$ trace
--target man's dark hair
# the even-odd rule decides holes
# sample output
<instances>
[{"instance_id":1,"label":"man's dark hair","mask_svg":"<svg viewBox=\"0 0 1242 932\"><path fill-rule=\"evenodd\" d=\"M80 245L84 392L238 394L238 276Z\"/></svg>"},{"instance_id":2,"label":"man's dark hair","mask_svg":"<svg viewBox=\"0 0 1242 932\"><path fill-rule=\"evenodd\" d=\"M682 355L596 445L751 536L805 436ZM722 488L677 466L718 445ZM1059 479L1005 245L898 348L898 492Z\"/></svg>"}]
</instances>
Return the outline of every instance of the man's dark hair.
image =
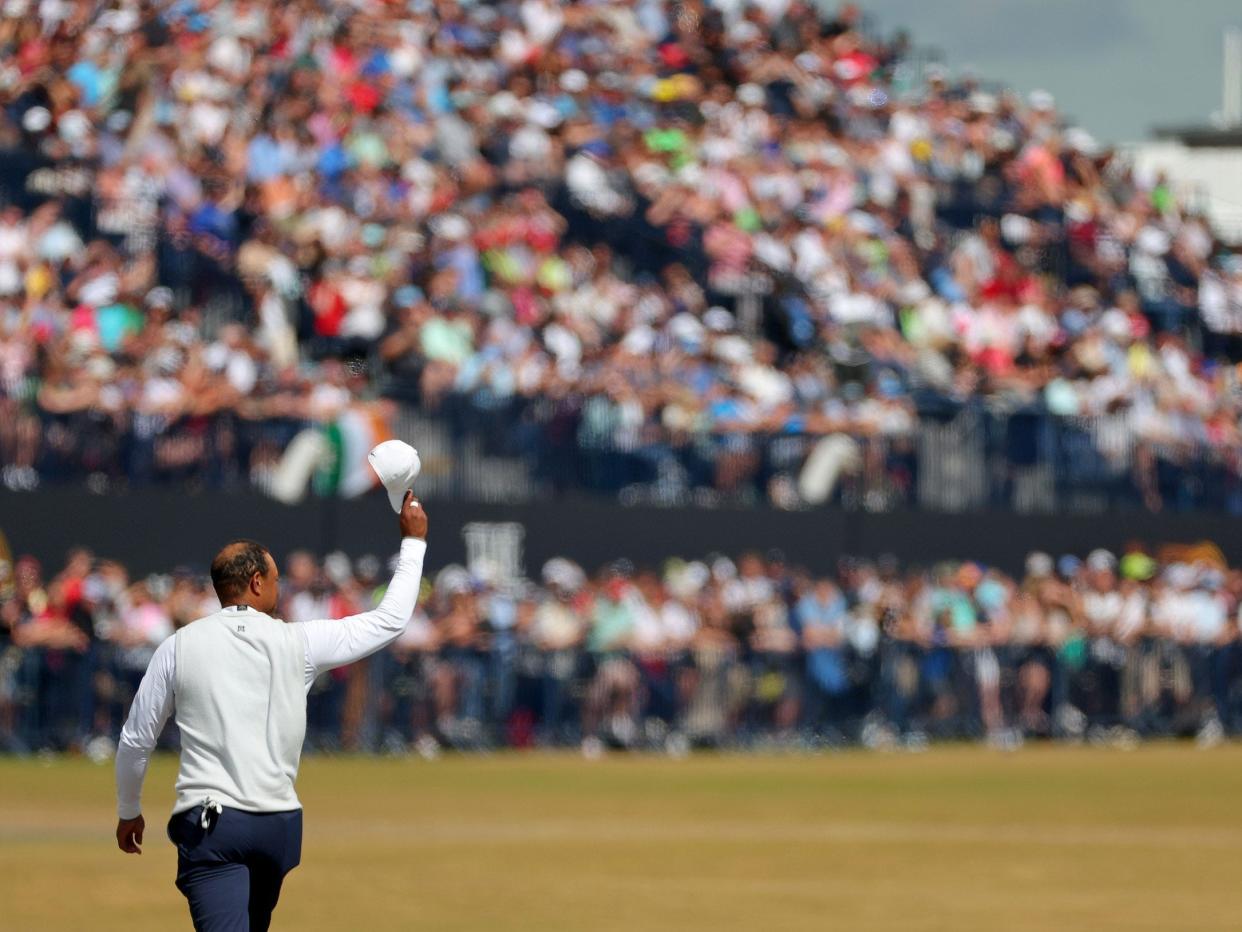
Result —
<instances>
[{"instance_id":1,"label":"man's dark hair","mask_svg":"<svg viewBox=\"0 0 1242 932\"><path fill-rule=\"evenodd\" d=\"M254 574L266 575L268 571L268 549L253 540L239 539L230 542L223 547L211 563L211 577L215 592L223 604L240 597L246 590Z\"/></svg>"}]
</instances>

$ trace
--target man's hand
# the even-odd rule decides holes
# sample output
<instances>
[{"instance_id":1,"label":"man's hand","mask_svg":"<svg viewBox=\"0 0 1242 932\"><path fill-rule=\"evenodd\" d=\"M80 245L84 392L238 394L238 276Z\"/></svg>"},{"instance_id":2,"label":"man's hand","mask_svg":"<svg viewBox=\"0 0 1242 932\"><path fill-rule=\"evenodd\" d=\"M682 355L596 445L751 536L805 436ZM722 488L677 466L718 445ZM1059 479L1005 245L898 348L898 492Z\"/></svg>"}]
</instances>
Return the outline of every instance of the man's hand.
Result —
<instances>
[{"instance_id":1,"label":"man's hand","mask_svg":"<svg viewBox=\"0 0 1242 932\"><path fill-rule=\"evenodd\" d=\"M426 540L428 523L427 516L420 503L414 496L412 491L407 490L399 517L399 527L403 538L409 537Z\"/></svg>"},{"instance_id":2,"label":"man's hand","mask_svg":"<svg viewBox=\"0 0 1242 932\"><path fill-rule=\"evenodd\" d=\"M120 850L126 853L142 854L141 847L145 825L144 817L140 814L135 819L120 819L117 826L116 837Z\"/></svg>"}]
</instances>

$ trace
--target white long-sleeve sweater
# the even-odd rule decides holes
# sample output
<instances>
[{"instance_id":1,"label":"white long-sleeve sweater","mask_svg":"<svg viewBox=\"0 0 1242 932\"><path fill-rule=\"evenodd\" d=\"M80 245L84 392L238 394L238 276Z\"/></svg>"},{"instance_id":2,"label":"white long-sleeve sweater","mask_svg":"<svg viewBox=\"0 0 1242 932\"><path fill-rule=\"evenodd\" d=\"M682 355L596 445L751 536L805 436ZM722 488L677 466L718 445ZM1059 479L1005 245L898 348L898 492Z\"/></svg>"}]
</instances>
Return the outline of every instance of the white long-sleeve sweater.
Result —
<instances>
[{"instance_id":1,"label":"white long-sleeve sweater","mask_svg":"<svg viewBox=\"0 0 1242 932\"><path fill-rule=\"evenodd\" d=\"M400 636L416 606L426 548L423 540L408 538L402 541L397 569L381 603L375 610L337 620L318 620L288 624L245 606L233 606L189 624L158 646L139 687L118 744L116 763L118 814L123 819L135 818L141 811L141 791L151 753L169 716L175 713L182 747L174 812L186 811L210 798L226 806L254 812L285 811L301 807L294 788L305 731L306 696L318 673L362 659Z\"/></svg>"}]
</instances>

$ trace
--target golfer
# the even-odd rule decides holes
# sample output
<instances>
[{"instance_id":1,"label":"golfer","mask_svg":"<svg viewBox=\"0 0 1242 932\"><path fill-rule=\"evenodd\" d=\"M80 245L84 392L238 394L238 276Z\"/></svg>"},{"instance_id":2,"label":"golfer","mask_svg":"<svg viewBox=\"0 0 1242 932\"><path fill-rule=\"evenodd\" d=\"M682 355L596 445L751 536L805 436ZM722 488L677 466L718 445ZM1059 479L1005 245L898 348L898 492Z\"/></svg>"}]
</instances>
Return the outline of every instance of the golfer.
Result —
<instances>
[{"instance_id":1,"label":"golfer","mask_svg":"<svg viewBox=\"0 0 1242 932\"><path fill-rule=\"evenodd\" d=\"M399 511L400 554L395 574L380 605L372 611L342 619L286 624L272 617L278 603L279 573L272 556L261 545L243 539L226 545L212 561L211 576L222 609L183 628L158 646L137 692L117 749L118 845L123 852L140 854L145 825L139 801L149 757L170 714L175 714L182 740L174 809L166 831L178 850L177 886L187 898L194 927L201 932L268 929L285 874L300 863L303 812L294 788L305 733L307 693L318 673L359 660L393 641L404 629L416 605L426 548L427 516L412 492L406 492Z\"/></svg>"}]
</instances>

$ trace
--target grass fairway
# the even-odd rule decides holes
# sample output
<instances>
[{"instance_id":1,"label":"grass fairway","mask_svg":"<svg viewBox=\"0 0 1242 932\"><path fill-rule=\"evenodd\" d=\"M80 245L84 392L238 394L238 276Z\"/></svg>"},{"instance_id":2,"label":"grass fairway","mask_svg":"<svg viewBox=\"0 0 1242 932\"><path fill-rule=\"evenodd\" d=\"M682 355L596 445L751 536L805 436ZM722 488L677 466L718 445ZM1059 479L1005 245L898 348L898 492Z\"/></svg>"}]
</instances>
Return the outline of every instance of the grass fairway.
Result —
<instances>
[{"instance_id":1,"label":"grass fairway","mask_svg":"<svg viewBox=\"0 0 1242 932\"><path fill-rule=\"evenodd\" d=\"M307 759L298 785L307 814L303 865L289 877L273 928L307 930L815 930L1242 929L1242 746L1199 752L1187 746L1158 745L1131 752L1045 747L1004 755L970 747L899 756L853 753L801 758L700 756L684 760L614 757L591 763L574 756L506 755L439 760ZM162 758L148 777L146 851L140 859L114 850L111 768L76 760L45 762L0 760L0 928L18 930L164 930L190 927L183 900L172 885L174 850L163 835L175 761Z\"/></svg>"}]
</instances>

